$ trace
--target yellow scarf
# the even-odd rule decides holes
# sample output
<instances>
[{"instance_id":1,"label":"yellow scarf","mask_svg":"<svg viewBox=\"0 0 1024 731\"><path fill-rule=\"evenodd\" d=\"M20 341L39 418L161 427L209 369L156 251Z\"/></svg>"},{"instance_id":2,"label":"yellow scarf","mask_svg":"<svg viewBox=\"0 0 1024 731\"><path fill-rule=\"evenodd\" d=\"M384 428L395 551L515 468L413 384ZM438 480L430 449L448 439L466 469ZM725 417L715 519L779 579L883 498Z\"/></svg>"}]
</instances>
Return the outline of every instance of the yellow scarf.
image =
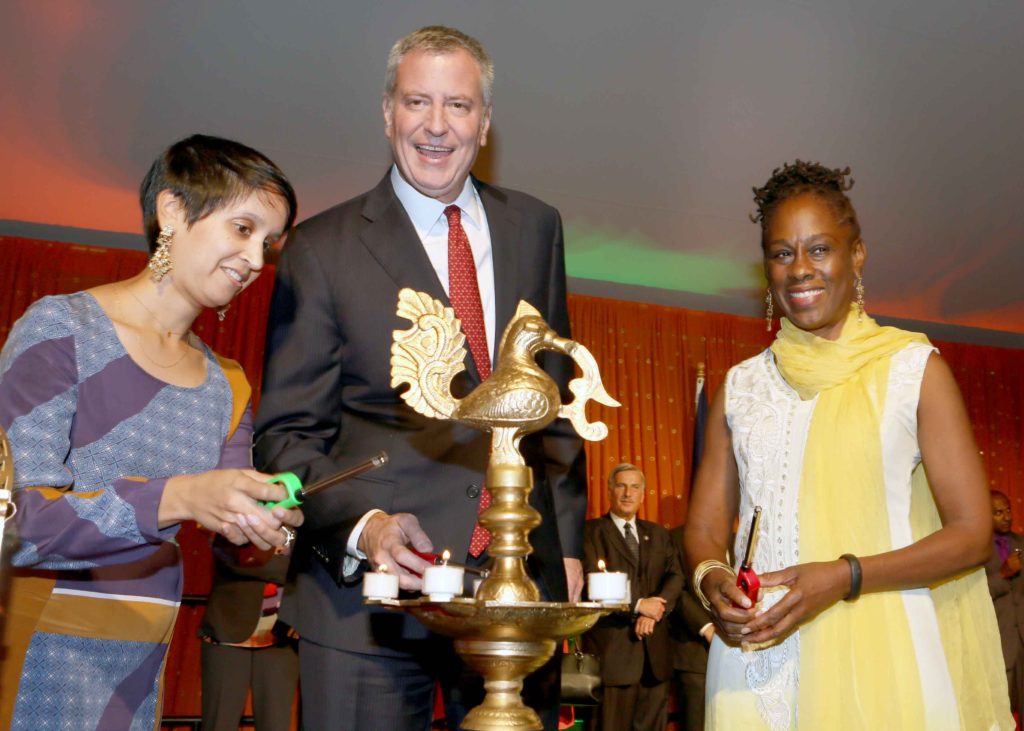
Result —
<instances>
[{"instance_id":1,"label":"yellow scarf","mask_svg":"<svg viewBox=\"0 0 1024 731\"><path fill-rule=\"evenodd\" d=\"M1001 658L998 633L983 571L978 569L931 589L959 707L960 719L937 718L924 703L910 628L901 592L868 593L854 603L838 602L801 627L798 723L800 729L928 730L944 728L987 729L1008 716L1005 695L999 699L1001 664L985 654ZM831 561L846 553L864 556L892 551L881 442L881 421L884 411L892 356L912 343L928 343L926 336L879 325L866 316L860 323L852 309L839 338L831 342L801 330L783 318L781 332L771 347L782 375L804 400L817 398L806 444L798 504L800 562ZM914 473L910 522L915 541L942 527L922 468Z\"/></svg>"}]
</instances>

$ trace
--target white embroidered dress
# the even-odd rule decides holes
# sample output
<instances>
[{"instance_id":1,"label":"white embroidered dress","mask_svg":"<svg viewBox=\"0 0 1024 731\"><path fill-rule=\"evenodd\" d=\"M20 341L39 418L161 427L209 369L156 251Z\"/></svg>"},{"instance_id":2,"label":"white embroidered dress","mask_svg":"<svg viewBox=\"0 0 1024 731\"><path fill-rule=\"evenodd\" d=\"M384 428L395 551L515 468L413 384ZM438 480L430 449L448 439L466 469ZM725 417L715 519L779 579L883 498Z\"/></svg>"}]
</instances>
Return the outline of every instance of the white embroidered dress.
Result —
<instances>
[{"instance_id":1,"label":"white embroidered dress","mask_svg":"<svg viewBox=\"0 0 1024 731\"><path fill-rule=\"evenodd\" d=\"M725 415L730 430L741 488L739 524L733 555L738 556L746 545L753 508L758 504L763 510L754 569L761 574L800 563L798 497L806 439L817 399L803 401L781 377L770 349L731 368L726 381ZM799 674L800 634L798 630L774 645L746 651L728 645L716 636L711 646L706 685L707 711L706 729L788 729L797 727ZM881 420L883 460L891 537L894 550L912 543L910 520L911 474L921 461L917 438L917 404L926 363L933 347L914 343L892 357L884 412ZM925 702L938 712L929 716L949 719L952 728L958 728L956 700L939 632L935 609L928 588L901 592L911 629ZM765 591L761 606L768 609L784 595L785 588Z\"/></svg>"}]
</instances>

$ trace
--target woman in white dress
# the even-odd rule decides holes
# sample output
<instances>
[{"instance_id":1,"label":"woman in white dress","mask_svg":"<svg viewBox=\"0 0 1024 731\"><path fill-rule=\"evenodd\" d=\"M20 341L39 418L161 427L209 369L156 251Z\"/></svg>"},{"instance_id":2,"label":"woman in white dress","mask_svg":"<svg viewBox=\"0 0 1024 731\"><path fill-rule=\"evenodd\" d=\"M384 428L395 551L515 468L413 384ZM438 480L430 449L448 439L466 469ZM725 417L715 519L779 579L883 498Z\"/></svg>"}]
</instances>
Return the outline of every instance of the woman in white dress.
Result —
<instances>
[{"instance_id":1,"label":"woman in white dress","mask_svg":"<svg viewBox=\"0 0 1024 731\"><path fill-rule=\"evenodd\" d=\"M780 332L770 349L732 368L711 406L705 449L692 498L684 539L697 593L708 604L717 628L707 669L707 729L1012 729L995 619L981 566L991 550L991 518L987 483L961 398L950 369L923 335L877 325L864 311L863 276L866 252L855 210L847 196L849 172L798 161L775 171L765 186L755 189L768 291L769 326L773 307L782 317ZM763 587L755 604L736 588L735 570L723 562L730 547L736 557L747 543L754 506L763 508L753 564ZM738 517L740 529L729 546Z\"/></svg>"}]
</instances>

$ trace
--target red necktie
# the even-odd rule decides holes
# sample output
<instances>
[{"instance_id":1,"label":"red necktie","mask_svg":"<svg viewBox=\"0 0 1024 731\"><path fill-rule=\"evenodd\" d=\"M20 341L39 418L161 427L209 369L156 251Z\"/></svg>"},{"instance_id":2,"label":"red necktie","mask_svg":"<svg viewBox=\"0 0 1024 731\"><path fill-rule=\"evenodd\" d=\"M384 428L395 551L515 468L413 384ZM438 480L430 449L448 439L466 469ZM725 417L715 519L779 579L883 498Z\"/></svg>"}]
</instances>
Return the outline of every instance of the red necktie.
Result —
<instances>
[{"instance_id":1,"label":"red necktie","mask_svg":"<svg viewBox=\"0 0 1024 731\"><path fill-rule=\"evenodd\" d=\"M458 317L482 381L487 379L491 372L490 360L482 307L477 279L475 262L468 238L461 222L461 209L455 205L450 205L443 210L449 225L448 237L449 298ZM469 549L470 555L477 557L488 547L491 536L478 522L474 527ZM483 488L477 513L482 512L491 504L490 492Z\"/></svg>"}]
</instances>

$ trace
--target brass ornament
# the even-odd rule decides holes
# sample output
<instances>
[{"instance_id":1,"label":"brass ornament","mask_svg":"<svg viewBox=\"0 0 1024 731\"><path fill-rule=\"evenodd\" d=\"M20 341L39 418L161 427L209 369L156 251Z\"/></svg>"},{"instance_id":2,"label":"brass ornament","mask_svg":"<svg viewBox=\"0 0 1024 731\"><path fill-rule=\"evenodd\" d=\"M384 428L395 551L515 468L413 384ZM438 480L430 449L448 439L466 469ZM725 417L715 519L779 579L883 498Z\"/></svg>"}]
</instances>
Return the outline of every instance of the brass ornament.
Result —
<instances>
[{"instance_id":1,"label":"brass ornament","mask_svg":"<svg viewBox=\"0 0 1024 731\"><path fill-rule=\"evenodd\" d=\"M629 607L588 602L568 603L539 601L539 590L525 570L525 557L532 551L527 534L541 522L541 515L526 502L534 479L518 448L523 436L543 429L558 417L567 418L583 438L596 442L607 435L607 425L586 420L585 407L590 400L612 407L620 406L604 389L596 361L583 345L559 336L530 304L521 301L501 340L496 367L489 378L461 400L451 396L451 380L465 368L465 339L453 309L423 293L404 288L399 294L397 314L413 323L410 329L393 331L391 386L409 386L401 395L410 407L427 417L457 421L492 434L492 448L485 481L492 498L491 506L479 515L479 523L493 534L488 550L494 558L494 567L474 597L436 603L427 597L413 600L367 600L372 603L410 612L431 630L455 638L455 649L470 666L484 677L485 701L468 714L461 728L476 731L543 729L538 715L521 700L522 678L545 663L561 638L588 630L601 615ZM571 356L583 373L567 385L575 399L562 405L557 384L536 362L536 356L545 349Z\"/></svg>"},{"instance_id":2,"label":"brass ornament","mask_svg":"<svg viewBox=\"0 0 1024 731\"><path fill-rule=\"evenodd\" d=\"M773 300L771 292L769 288L766 293L765 301L766 307L766 331L770 332L772 330L773 312Z\"/></svg>"},{"instance_id":3,"label":"brass ornament","mask_svg":"<svg viewBox=\"0 0 1024 731\"><path fill-rule=\"evenodd\" d=\"M865 312L865 307L864 296L865 290L862 277L858 275L855 285L855 305L857 309L857 318L859 323L862 322Z\"/></svg>"},{"instance_id":4,"label":"brass ornament","mask_svg":"<svg viewBox=\"0 0 1024 731\"><path fill-rule=\"evenodd\" d=\"M172 226L166 225L161 230L157 238L157 247L149 259L148 266L151 271L151 277L154 282L160 282L172 268L172 264L170 256L170 248L174 234L174 230Z\"/></svg>"},{"instance_id":5,"label":"brass ornament","mask_svg":"<svg viewBox=\"0 0 1024 731\"><path fill-rule=\"evenodd\" d=\"M0 633L4 630L8 613L8 592L10 575L9 556L17 547L17 538L12 527L8 528L7 523L17 513L17 505L13 502L14 472L13 454L6 433L0 427Z\"/></svg>"},{"instance_id":6,"label":"brass ornament","mask_svg":"<svg viewBox=\"0 0 1024 731\"><path fill-rule=\"evenodd\" d=\"M224 322L226 318L228 311L230 307L230 304L227 304L222 307L216 310L217 316L219 322Z\"/></svg>"},{"instance_id":7,"label":"brass ornament","mask_svg":"<svg viewBox=\"0 0 1024 731\"><path fill-rule=\"evenodd\" d=\"M4 521L13 517L18 507L13 501L14 465L12 452L8 438L4 430L0 427L0 534L2 536Z\"/></svg>"}]
</instances>

